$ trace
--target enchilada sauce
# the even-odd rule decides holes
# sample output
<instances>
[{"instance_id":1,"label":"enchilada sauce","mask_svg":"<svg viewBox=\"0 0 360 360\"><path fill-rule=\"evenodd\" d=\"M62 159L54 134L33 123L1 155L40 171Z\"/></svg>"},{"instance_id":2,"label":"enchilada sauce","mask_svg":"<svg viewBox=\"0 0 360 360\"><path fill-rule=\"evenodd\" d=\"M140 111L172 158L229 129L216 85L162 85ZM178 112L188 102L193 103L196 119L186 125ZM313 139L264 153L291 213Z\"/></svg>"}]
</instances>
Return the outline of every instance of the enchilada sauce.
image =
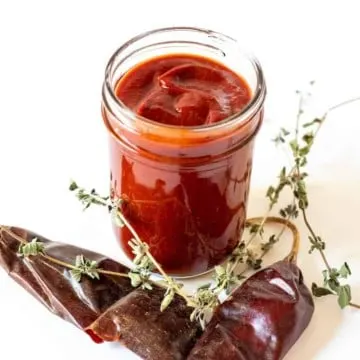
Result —
<instances>
[{"instance_id":1,"label":"enchilada sauce","mask_svg":"<svg viewBox=\"0 0 360 360\"><path fill-rule=\"evenodd\" d=\"M178 132L180 138L169 140L162 129L158 136L143 131L136 134L124 128L115 130L115 126L108 113L103 111L104 118L111 132L111 172L112 194L124 199L123 211L142 240L149 244L151 252L169 274L191 275L203 272L223 261L232 252L242 232L246 215L246 207L252 159L253 136L260 124L262 116L257 114L244 125L227 134L210 138L186 136L194 131L194 127L207 126L223 121L229 121L249 104L252 96L250 88L244 79L223 65L207 58L190 55L168 55L151 59L132 68L118 81L114 91L117 98L134 113L163 127L169 132ZM118 229L117 234L121 244L128 256L133 257L128 242L132 237L126 228Z\"/></svg>"}]
</instances>

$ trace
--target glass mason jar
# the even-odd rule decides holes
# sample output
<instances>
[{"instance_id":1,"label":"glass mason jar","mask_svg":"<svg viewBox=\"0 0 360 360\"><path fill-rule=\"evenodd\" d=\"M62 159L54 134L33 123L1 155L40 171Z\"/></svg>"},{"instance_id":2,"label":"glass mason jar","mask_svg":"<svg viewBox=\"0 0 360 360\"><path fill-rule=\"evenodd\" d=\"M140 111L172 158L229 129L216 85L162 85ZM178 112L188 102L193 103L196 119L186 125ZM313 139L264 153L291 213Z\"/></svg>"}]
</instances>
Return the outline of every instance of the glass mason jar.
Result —
<instances>
[{"instance_id":1,"label":"glass mason jar","mask_svg":"<svg viewBox=\"0 0 360 360\"><path fill-rule=\"evenodd\" d=\"M256 58L242 51L235 40L220 33L196 28L168 28L151 31L133 38L118 49L108 63L103 87L102 108L103 119L110 136L111 192L113 197L122 199L122 210L141 239L149 245L151 253L169 274L182 277L197 275L208 271L225 260L235 248L242 234L245 224L255 136L259 130L263 117L263 106L266 90L262 69ZM131 69L149 59L170 54L184 54L195 55L214 60L222 64L245 79L251 91L251 100L243 110L221 121L207 125L184 127L164 124L139 116L116 97L115 88L119 80ZM133 255L128 242L132 238L128 228L115 228L117 238L126 254L132 259Z\"/></svg>"}]
</instances>

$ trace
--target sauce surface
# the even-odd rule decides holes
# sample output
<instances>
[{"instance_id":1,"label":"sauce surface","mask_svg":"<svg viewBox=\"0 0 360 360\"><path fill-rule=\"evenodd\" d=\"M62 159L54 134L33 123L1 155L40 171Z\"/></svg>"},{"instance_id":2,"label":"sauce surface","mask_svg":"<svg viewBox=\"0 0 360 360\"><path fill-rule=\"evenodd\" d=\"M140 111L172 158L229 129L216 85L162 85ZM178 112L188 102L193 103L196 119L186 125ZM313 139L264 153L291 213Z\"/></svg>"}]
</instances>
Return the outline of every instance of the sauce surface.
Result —
<instances>
[{"instance_id":1,"label":"sauce surface","mask_svg":"<svg viewBox=\"0 0 360 360\"><path fill-rule=\"evenodd\" d=\"M103 113L105 122L113 134L110 138L111 170L111 195L124 199L123 212L142 240L148 243L152 254L170 275L192 275L201 273L224 261L235 247L244 228L250 176L252 167L253 136L261 123L262 111L255 115L248 125L238 128L224 137L220 136L193 143L170 144L159 136L155 142L146 132L133 133L124 126L115 134L114 127L119 128L119 123L106 109ZM183 127L210 124L220 121L240 111L251 101L251 92L247 84L240 76L212 60L191 55L173 55L151 59L134 67L118 81L115 91L118 98L137 114L159 123ZM132 237L127 228L115 228L119 242L129 257L134 258L128 242ZM193 161L191 165L184 163L184 154ZM205 163L202 156L198 154L206 154Z\"/></svg>"},{"instance_id":2,"label":"sauce surface","mask_svg":"<svg viewBox=\"0 0 360 360\"><path fill-rule=\"evenodd\" d=\"M245 80L228 68L210 59L189 55L171 55L155 58L136 66L126 74L118 83L115 91L118 98L128 107L138 114L146 118L163 124L181 126L197 126L215 123L241 111L249 102L251 98L251 92Z\"/></svg>"}]
</instances>

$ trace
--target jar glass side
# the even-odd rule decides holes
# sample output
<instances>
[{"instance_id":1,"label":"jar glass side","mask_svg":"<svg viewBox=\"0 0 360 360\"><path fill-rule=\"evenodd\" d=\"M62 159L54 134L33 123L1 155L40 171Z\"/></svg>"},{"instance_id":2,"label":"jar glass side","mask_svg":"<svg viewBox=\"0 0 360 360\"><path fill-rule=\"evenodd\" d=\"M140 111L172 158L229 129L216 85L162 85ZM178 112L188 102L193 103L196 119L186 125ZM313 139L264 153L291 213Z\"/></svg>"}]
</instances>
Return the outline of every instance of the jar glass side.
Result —
<instances>
[{"instance_id":1,"label":"jar glass side","mask_svg":"<svg viewBox=\"0 0 360 360\"><path fill-rule=\"evenodd\" d=\"M255 136L262 123L265 85L260 66L257 61L240 51L235 41L217 33L196 29L181 28L154 31L131 41L115 53L108 66L103 91L103 118L109 132L111 165L111 186L112 194L123 199L123 211L141 238L149 244L152 253L169 274L179 276L188 276L202 274L225 260L235 247L244 229L252 165L252 158ZM142 61L164 54L180 54L200 55L217 60L243 76L250 86L253 94L251 102L242 112L211 126L185 127L166 126L138 116L121 103L114 95L114 89L118 80L132 67ZM127 256L132 257L131 250L128 245L131 235L127 229L115 228L116 235Z\"/></svg>"}]
</instances>

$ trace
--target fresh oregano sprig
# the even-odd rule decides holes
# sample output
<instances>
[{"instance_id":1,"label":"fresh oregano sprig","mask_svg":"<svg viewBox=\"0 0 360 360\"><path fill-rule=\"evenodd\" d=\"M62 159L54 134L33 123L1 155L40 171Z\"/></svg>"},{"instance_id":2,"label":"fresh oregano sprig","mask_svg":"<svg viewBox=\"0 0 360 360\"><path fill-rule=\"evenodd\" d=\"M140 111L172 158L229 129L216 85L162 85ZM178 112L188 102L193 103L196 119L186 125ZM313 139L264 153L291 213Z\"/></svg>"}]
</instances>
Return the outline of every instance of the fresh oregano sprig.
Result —
<instances>
[{"instance_id":1,"label":"fresh oregano sprig","mask_svg":"<svg viewBox=\"0 0 360 360\"><path fill-rule=\"evenodd\" d=\"M160 265L150 253L148 245L140 239L135 230L122 213L120 208L122 199L111 199L108 197L101 197L94 189L89 192L79 186L73 181L70 185L69 189L74 192L83 205L85 209L89 208L92 204L105 206L110 211L113 222L120 227L126 226L134 238L129 243L134 255L134 260L135 268L129 272L129 276L133 285L142 286L150 290L151 286L148 281L152 271L156 269L162 276L166 290L160 308L162 312L171 304L176 294L180 295L186 302L187 306L194 308L190 319L198 321L204 329L206 313L212 310L219 304L218 295L222 289L210 289L210 286L200 290L193 296L187 295L183 289L183 285L167 275Z\"/></svg>"},{"instance_id":2,"label":"fresh oregano sprig","mask_svg":"<svg viewBox=\"0 0 360 360\"><path fill-rule=\"evenodd\" d=\"M163 300L161 304L161 311L165 310L173 300L176 294L180 295L186 302L187 306L194 308L190 318L196 320L204 327L206 315L210 312L220 303L219 296L223 290L228 294L234 286L239 284L244 278L245 269L241 274L236 274L236 267L240 262L246 264L246 269L252 268L259 269L264 255L277 241L284 229L278 235L273 237L271 244L268 244L261 254L257 254L253 251L246 248L245 244L241 242L235 249L229 261L225 267L216 265L215 270L214 282L202 287L192 296L187 295L183 289L183 285L168 275L166 273L150 252L147 244L141 240L135 230L121 211L122 199L112 199L100 196L94 189L89 192L72 182L70 186L70 190L75 192L76 196L82 202L85 210L93 204L107 207L115 224L120 227L126 226L134 238L129 243L134 255L134 260L135 268L128 273L133 286L139 286L151 290L151 284L149 279L153 270L157 270L162 276L164 281L162 283L166 289ZM267 220L264 218L261 224L253 222L251 232L253 237L263 233L263 227Z\"/></svg>"},{"instance_id":3,"label":"fresh oregano sprig","mask_svg":"<svg viewBox=\"0 0 360 360\"><path fill-rule=\"evenodd\" d=\"M40 254L44 254L44 250L45 248L43 243L36 237L34 238L33 238L31 242L22 242L19 247L18 251L19 255L26 257L31 256L35 256Z\"/></svg>"},{"instance_id":4,"label":"fresh oregano sprig","mask_svg":"<svg viewBox=\"0 0 360 360\"><path fill-rule=\"evenodd\" d=\"M308 156L314 144L316 138L324 122L331 111L355 101L359 101L360 98L354 98L339 104L327 110L323 116L316 118L309 122L302 122L303 116L305 111L304 106L305 97L312 95L301 92L297 92L299 99L299 105L296 120L296 125L293 132L281 128L279 133L274 140L276 144L287 145L291 155L292 165L291 170L287 173L284 167L280 174L280 181L284 186L276 188L270 187L267 194L271 206L278 201L280 193L286 185L290 187L297 203L280 210L280 215L284 216L290 213L297 217L299 212L309 232L308 237L311 245L309 251L311 253L316 250L320 255L325 265L325 269L323 272L324 281L321 287L313 282L312 289L313 295L317 297L332 295L337 295L339 306L342 308L349 306L360 308L360 306L352 302L351 288L349 284L343 283L343 280L348 278L351 274L350 266L345 262L339 269L331 267L325 253L326 247L326 243L314 230L308 218L307 213L309 202L307 191L306 179L308 175L304 170L308 161Z\"/></svg>"},{"instance_id":5,"label":"fresh oregano sprig","mask_svg":"<svg viewBox=\"0 0 360 360\"><path fill-rule=\"evenodd\" d=\"M75 264L75 268L70 270L70 272L73 277L76 281L80 282L83 275L85 275L91 278L91 279L95 279L99 280L100 276L98 270L98 265L96 261L87 259L82 255L77 255L76 257Z\"/></svg>"},{"instance_id":6,"label":"fresh oregano sprig","mask_svg":"<svg viewBox=\"0 0 360 360\"><path fill-rule=\"evenodd\" d=\"M79 187L75 181L72 181L69 188L70 191L74 191L77 197L84 206L84 209L88 209L93 204L107 207L111 215L113 221L117 226L121 227L125 226L130 232L133 237L129 243L135 256L134 263L137 267L129 272L129 276L133 284L141 285L145 288L150 289L152 285L148 282L152 270L156 269L162 276L166 286L166 290L163 301L161 305L161 310L164 311L170 304L174 297L175 293L182 297L190 307L196 307L197 305L193 300L183 289L183 284L178 283L175 279L166 274L162 267L150 253L148 245L142 241L135 230L121 211L121 207L122 199L110 199L110 197L102 197L94 189L87 191L83 188Z\"/></svg>"},{"instance_id":7,"label":"fresh oregano sprig","mask_svg":"<svg viewBox=\"0 0 360 360\"><path fill-rule=\"evenodd\" d=\"M100 268L98 263L81 255L77 256L73 264L63 262L46 254L45 244L35 238L30 242L20 237L4 226L0 229L9 233L20 242L19 251L20 256L41 256L57 264L69 269L74 280L81 281L84 275L92 279L99 279L101 274L106 274L114 276L129 277L132 286L152 290L153 281L149 279L155 269L163 276L164 281L156 283L166 289L160 308L162 312L170 305L176 294L184 298L188 306L194 308L190 319L197 320L204 329L206 317L220 302L218 297L223 290L227 293L244 278L244 271L240 274L235 274L234 259L240 260L246 264L248 268L259 268L262 259L249 249L245 250L243 242L236 248L230 261L225 268L219 265L215 269L215 282L202 287L192 296L187 295L183 290L183 285L167 275L150 253L148 245L142 241L121 211L122 199L111 200L110 197L101 197L93 188L90 192L80 187L74 181L70 185L70 190L74 192L86 210L92 205L101 205L108 209L115 224L120 227L126 226L133 236L129 243L134 255L134 263L135 267L126 274L109 271ZM255 222L252 231L253 235L264 230Z\"/></svg>"}]
</instances>

